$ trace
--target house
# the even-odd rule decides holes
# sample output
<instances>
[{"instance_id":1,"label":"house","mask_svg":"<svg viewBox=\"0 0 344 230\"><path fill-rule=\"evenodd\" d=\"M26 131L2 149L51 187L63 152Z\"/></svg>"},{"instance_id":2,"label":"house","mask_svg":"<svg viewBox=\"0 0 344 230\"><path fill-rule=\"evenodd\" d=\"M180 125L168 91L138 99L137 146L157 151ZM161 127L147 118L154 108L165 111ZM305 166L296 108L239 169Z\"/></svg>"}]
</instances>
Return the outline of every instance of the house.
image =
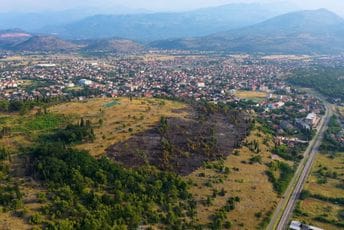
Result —
<instances>
[{"instance_id":1,"label":"house","mask_svg":"<svg viewBox=\"0 0 344 230\"><path fill-rule=\"evenodd\" d=\"M314 112L310 113L309 113L306 118L305 121L308 125L315 127L318 123L320 119L318 117Z\"/></svg>"},{"instance_id":2,"label":"house","mask_svg":"<svg viewBox=\"0 0 344 230\"><path fill-rule=\"evenodd\" d=\"M284 106L285 104L285 103L280 101L278 102L272 103L268 105L268 108L271 109L278 109Z\"/></svg>"}]
</instances>

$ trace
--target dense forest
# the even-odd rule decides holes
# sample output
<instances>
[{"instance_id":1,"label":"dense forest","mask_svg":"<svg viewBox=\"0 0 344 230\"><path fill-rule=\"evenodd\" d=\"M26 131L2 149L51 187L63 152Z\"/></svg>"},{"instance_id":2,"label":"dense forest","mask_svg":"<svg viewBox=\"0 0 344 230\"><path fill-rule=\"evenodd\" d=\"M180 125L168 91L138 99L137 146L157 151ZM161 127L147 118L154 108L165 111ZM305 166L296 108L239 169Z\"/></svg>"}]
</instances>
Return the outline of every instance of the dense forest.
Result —
<instances>
[{"instance_id":1,"label":"dense forest","mask_svg":"<svg viewBox=\"0 0 344 230\"><path fill-rule=\"evenodd\" d=\"M195 204L187 190L187 184L180 178L174 174L162 172L149 167L132 170L117 165L106 158L95 159L86 152L67 147L60 143L41 145L31 150L31 175L35 178L42 181L49 189L45 196L48 202L41 212L42 217L35 217L37 224L43 223L53 229L132 229L142 225L164 224L176 229L190 227L194 212Z\"/></svg>"},{"instance_id":2,"label":"dense forest","mask_svg":"<svg viewBox=\"0 0 344 230\"><path fill-rule=\"evenodd\" d=\"M317 90L321 93L333 99L339 99L344 100L344 68L334 68L316 67L312 67L314 68L298 70L289 78L289 82L293 84L305 87L313 88Z\"/></svg>"}]
</instances>

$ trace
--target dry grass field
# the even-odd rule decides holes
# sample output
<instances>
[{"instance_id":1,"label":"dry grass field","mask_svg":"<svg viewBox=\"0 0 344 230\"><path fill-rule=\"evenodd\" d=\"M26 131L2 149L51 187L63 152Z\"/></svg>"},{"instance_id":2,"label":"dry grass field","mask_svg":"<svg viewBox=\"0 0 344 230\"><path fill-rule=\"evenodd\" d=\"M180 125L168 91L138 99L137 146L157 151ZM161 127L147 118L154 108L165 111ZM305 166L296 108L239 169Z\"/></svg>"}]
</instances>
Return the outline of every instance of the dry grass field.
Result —
<instances>
[{"instance_id":1,"label":"dry grass field","mask_svg":"<svg viewBox=\"0 0 344 230\"><path fill-rule=\"evenodd\" d=\"M147 62L152 61L166 61L175 60L176 58L175 56L169 55L153 54L147 54L142 56L143 60Z\"/></svg>"},{"instance_id":2,"label":"dry grass field","mask_svg":"<svg viewBox=\"0 0 344 230\"><path fill-rule=\"evenodd\" d=\"M318 154L316 160L312 168L312 172L310 177L309 177L304 189L311 192L312 194L316 194L321 195L325 197L336 198L344 198L344 192L343 188L338 187L343 184L344 178L344 153L338 153L335 158L330 158L323 154ZM310 223L313 225L323 228L327 230L332 230L342 229L341 227L331 224L318 221L313 218L321 216L328 220L331 220L335 222L344 221L340 216L344 209L343 205L337 204L316 199L312 198L308 198L299 202L299 209L307 215L297 216L296 218L306 223ZM325 183L319 183L319 169L326 167L325 168L332 173L335 172L338 174L337 178L327 178Z\"/></svg>"},{"instance_id":3,"label":"dry grass field","mask_svg":"<svg viewBox=\"0 0 344 230\"><path fill-rule=\"evenodd\" d=\"M338 188L339 183L341 183L341 179L344 179L344 154L337 154L336 159L332 159L324 155L320 154L317 157L317 159L312 169L312 174L307 182L306 188L314 193L329 197L334 197L343 196L344 198L344 193L343 189ZM316 175L317 173L316 171L322 167L327 167L332 172L337 172L338 176L336 179L328 178L326 184L321 184L317 183L318 179Z\"/></svg>"},{"instance_id":4,"label":"dry grass field","mask_svg":"<svg viewBox=\"0 0 344 230\"><path fill-rule=\"evenodd\" d=\"M151 128L159 122L161 117L187 117L187 112L181 110L187 107L186 105L178 102L156 99L150 99L144 98L131 100L128 98L120 98L113 102L113 99L106 98L108 99L94 99L83 102L75 102L58 105L50 108L49 110L54 113L74 116L76 121L82 118L86 120L90 120L95 129L96 140L91 143L87 143L77 146L78 148L88 150L94 156L102 155L108 146L124 141L136 134Z\"/></svg>"},{"instance_id":5,"label":"dry grass field","mask_svg":"<svg viewBox=\"0 0 344 230\"><path fill-rule=\"evenodd\" d=\"M255 91L237 91L235 95L237 97L241 99L258 100L260 100L265 98L269 95L265 92Z\"/></svg>"},{"instance_id":6,"label":"dry grass field","mask_svg":"<svg viewBox=\"0 0 344 230\"><path fill-rule=\"evenodd\" d=\"M32 229L32 225L30 225L27 223L21 218L13 216L12 214L7 212L8 213L1 213L0 218L0 229L3 230L15 230L13 229L20 230L27 230Z\"/></svg>"},{"instance_id":7,"label":"dry grass field","mask_svg":"<svg viewBox=\"0 0 344 230\"><path fill-rule=\"evenodd\" d=\"M301 219L304 223L308 223L314 226L322 228L326 230L337 230L342 229L341 227L337 227L331 224L325 223L320 222L312 219L313 218L322 215L327 217L325 218L333 219L337 219L338 217L337 213L341 211L343 211L343 207L326 202L314 199L307 199L303 201L302 201L299 207L303 210L307 210L308 218L301 218Z\"/></svg>"},{"instance_id":8,"label":"dry grass field","mask_svg":"<svg viewBox=\"0 0 344 230\"><path fill-rule=\"evenodd\" d=\"M188 59L198 59L204 57L203 55L189 55L185 56L181 55L176 55L158 54L144 54L146 55L138 56L134 56L134 58L140 57L141 58L145 61L147 62L154 61L169 61L174 60L180 58L186 57Z\"/></svg>"},{"instance_id":9,"label":"dry grass field","mask_svg":"<svg viewBox=\"0 0 344 230\"><path fill-rule=\"evenodd\" d=\"M279 200L278 196L274 190L272 185L269 181L265 172L269 167L265 164L272 161L272 155L268 146L272 144L270 139L267 145L263 144L263 138L270 138L256 129L245 139L249 141L257 140L261 148L262 164L257 163L251 164L249 162L251 158L257 154L253 153L246 146L238 149L239 154L233 154L223 161L223 167L228 167L230 172L227 175L216 170L203 167L189 175L186 179L190 179L194 182L194 186L190 190L197 201L198 217L199 221L205 224L209 222L212 214L218 209L224 206L228 197L240 197L240 202L236 204L235 209L228 213L228 218L233 224L232 229L260 229L260 225L273 209ZM202 204L207 198L212 196L214 189L218 191L225 189L226 193L223 197L218 195L212 199L212 204L208 206Z\"/></svg>"},{"instance_id":10,"label":"dry grass field","mask_svg":"<svg viewBox=\"0 0 344 230\"><path fill-rule=\"evenodd\" d=\"M264 56L263 59L270 60L301 60L306 61L311 60L311 56L305 55L270 55L268 56Z\"/></svg>"}]
</instances>

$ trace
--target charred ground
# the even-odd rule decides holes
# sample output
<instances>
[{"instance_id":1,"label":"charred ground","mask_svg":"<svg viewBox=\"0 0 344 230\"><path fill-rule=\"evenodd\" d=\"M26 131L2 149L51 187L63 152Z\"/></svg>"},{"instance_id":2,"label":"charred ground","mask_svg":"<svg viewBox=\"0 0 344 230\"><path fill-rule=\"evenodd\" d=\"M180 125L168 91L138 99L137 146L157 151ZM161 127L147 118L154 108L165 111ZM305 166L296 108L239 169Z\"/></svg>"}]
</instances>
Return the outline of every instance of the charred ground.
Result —
<instances>
[{"instance_id":1,"label":"charred ground","mask_svg":"<svg viewBox=\"0 0 344 230\"><path fill-rule=\"evenodd\" d=\"M241 111L230 109L224 106L209 104L199 104L193 105L188 108L190 116L185 119L173 117L162 117L159 124L151 129L140 133L123 142L110 146L106 151L107 156L129 167L138 167L147 164L153 165L161 169L173 171L182 175L187 175L203 165L204 162L218 159L229 155L234 148L238 147L249 131L251 122L249 115Z\"/></svg>"}]
</instances>

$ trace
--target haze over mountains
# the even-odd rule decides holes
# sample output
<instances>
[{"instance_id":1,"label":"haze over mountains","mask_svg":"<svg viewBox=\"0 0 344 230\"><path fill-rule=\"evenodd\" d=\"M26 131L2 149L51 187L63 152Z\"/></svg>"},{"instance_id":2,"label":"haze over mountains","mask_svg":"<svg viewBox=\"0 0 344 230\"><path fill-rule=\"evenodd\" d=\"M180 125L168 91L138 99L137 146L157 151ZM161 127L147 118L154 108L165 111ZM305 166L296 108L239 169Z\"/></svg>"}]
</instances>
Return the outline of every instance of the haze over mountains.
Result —
<instances>
[{"instance_id":1,"label":"haze over mountains","mask_svg":"<svg viewBox=\"0 0 344 230\"><path fill-rule=\"evenodd\" d=\"M63 25L78 21L90 16L95 15L100 13L110 13L115 15L124 14L129 14L148 13L144 10L137 10L129 9L122 7L118 7L114 9L108 9L108 11L100 11L97 9L85 7L83 8L78 8L66 10L45 11L29 12L0 12L0 29L16 28L20 28L32 32L40 32L42 28L49 26Z\"/></svg>"},{"instance_id":2,"label":"haze over mountains","mask_svg":"<svg viewBox=\"0 0 344 230\"><path fill-rule=\"evenodd\" d=\"M95 15L76 22L60 26L51 26L43 28L38 32L54 34L67 39L92 39L97 38L120 37L142 41L150 41L171 38L176 38L192 36L202 36L218 32L250 25L257 23L286 12L288 8L283 7L271 7L270 5L256 4L230 4L228 5L208 8L185 12L173 13L160 13L142 14L120 15Z\"/></svg>"},{"instance_id":3,"label":"haze over mountains","mask_svg":"<svg viewBox=\"0 0 344 230\"><path fill-rule=\"evenodd\" d=\"M209 51L220 51L232 53L255 53L322 54L344 53L344 19L334 13L324 9L292 12L281 15L281 10L275 9L274 11L264 5L254 4L232 4L219 7L215 7L180 13L163 13L120 15L97 15L61 26L51 26L41 29L39 33L30 33L18 29L12 30L5 30L0 33L0 49L15 50L44 51L76 51L124 53L143 50L144 46L148 49L175 49Z\"/></svg>"},{"instance_id":4,"label":"haze over mountains","mask_svg":"<svg viewBox=\"0 0 344 230\"><path fill-rule=\"evenodd\" d=\"M255 53L259 52L266 53L291 53L295 54L312 53L337 53L344 52L344 19L325 9L321 9L313 11L301 11L285 14L254 25L242 28L214 34L199 38L195 38L177 39L158 41L151 43L152 47L164 49L210 50L215 51L242 52Z\"/></svg>"}]
</instances>

